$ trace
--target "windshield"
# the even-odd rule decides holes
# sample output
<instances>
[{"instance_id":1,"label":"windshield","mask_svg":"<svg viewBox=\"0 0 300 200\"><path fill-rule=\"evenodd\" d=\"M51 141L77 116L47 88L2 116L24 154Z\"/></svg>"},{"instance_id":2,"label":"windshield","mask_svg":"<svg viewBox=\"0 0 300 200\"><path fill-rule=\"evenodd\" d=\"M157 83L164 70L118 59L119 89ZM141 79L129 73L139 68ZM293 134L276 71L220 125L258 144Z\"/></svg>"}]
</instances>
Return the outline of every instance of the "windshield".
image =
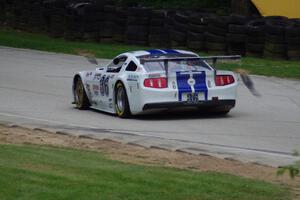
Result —
<instances>
[{"instance_id":1,"label":"windshield","mask_svg":"<svg viewBox=\"0 0 300 200\"><path fill-rule=\"evenodd\" d=\"M168 65L168 73L174 73L182 71L196 71L211 70L207 63L200 59L183 59L181 60L169 60L167 61ZM147 72L164 72L166 68L165 69L164 61L150 61L144 63L144 67Z\"/></svg>"}]
</instances>

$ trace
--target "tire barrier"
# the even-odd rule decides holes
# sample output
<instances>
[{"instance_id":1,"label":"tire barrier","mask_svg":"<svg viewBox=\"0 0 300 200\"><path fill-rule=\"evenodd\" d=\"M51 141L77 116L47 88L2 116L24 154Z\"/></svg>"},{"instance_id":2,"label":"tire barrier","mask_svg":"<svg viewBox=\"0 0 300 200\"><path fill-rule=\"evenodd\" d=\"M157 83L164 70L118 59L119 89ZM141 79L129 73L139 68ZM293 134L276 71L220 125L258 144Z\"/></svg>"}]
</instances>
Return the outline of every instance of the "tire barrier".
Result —
<instances>
[{"instance_id":1,"label":"tire barrier","mask_svg":"<svg viewBox=\"0 0 300 200\"><path fill-rule=\"evenodd\" d=\"M246 55L249 56L262 57L264 52L265 36L265 29L266 23L265 19L254 19L246 24L246 31L247 35L246 44Z\"/></svg>"},{"instance_id":2,"label":"tire barrier","mask_svg":"<svg viewBox=\"0 0 300 200\"><path fill-rule=\"evenodd\" d=\"M151 13L151 17L149 27L149 37L148 35L149 46L156 47L167 47L169 46L168 41L169 41L168 34L167 30L165 26L165 20L167 15L167 11L163 10L153 10Z\"/></svg>"},{"instance_id":3,"label":"tire barrier","mask_svg":"<svg viewBox=\"0 0 300 200\"><path fill-rule=\"evenodd\" d=\"M193 50L205 50L205 32L207 29L207 22L205 16L207 15L204 13L192 13L189 17L188 22L189 22L188 26L187 39L187 47Z\"/></svg>"},{"instance_id":4,"label":"tire barrier","mask_svg":"<svg viewBox=\"0 0 300 200\"><path fill-rule=\"evenodd\" d=\"M287 55L288 59L293 60L300 60L300 19L292 19L290 24L286 27L285 38L287 46Z\"/></svg>"},{"instance_id":5,"label":"tire barrier","mask_svg":"<svg viewBox=\"0 0 300 200\"><path fill-rule=\"evenodd\" d=\"M228 26L230 23L230 17L228 16L223 16L209 15L206 20L208 25L207 26L205 34L205 46L207 50L209 53L220 54L226 54L227 52L227 45L226 38L228 30Z\"/></svg>"},{"instance_id":6,"label":"tire barrier","mask_svg":"<svg viewBox=\"0 0 300 200\"><path fill-rule=\"evenodd\" d=\"M5 26L30 32L39 32L46 33L52 37L75 41L116 42L135 45L150 46L157 48L186 48L198 51L204 51L217 54L236 54L259 57L264 57L274 59L281 59L300 60L300 19L289 19L281 16L255 17L245 16L234 14L227 16L219 16L213 13L204 10L198 11L158 10L142 7L121 7L116 5L109 0L0 0L0 26Z\"/></svg>"}]
</instances>

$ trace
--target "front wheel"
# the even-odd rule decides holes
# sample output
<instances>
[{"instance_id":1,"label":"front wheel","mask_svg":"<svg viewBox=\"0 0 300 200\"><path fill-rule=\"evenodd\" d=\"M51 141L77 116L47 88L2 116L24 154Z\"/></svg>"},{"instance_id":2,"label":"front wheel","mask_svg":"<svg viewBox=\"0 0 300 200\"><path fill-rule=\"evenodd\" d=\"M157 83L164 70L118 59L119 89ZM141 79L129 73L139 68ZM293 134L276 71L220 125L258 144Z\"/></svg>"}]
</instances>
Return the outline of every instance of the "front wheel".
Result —
<instances>
[{"instance_id":1,"label":"front wheel","mask_svg":"<svg viewBox=\"0 0 300 200\"><path fill-rule=\"evenodd\" d=\"M87 96L82 82L80 78L78 78L76 82L75 89L75 94L76 102L75 100L76 105L76 109L77 108L81 110L84 110L89 108L90 104L89 106L89 101Z\"/></svg>"},{"instance_id":2,"label":"front wheel","mask_svg":"<svg viewBox=\"0 0 300 200\"><path fill-rule=\"evenodd\" d=\"M115 104L116 114L121 118L127 118L131 115L129 106L127 94L124 85L120 82L118 82L116 86L115 93Z\"/></svg>"}]
</instances>

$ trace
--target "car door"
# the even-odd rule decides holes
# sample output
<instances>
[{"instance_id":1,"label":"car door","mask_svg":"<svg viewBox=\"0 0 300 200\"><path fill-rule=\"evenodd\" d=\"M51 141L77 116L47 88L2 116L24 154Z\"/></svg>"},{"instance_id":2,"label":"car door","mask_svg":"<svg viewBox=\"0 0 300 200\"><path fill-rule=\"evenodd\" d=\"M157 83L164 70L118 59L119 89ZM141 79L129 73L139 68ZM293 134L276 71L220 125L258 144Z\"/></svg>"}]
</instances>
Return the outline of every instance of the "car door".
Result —
<instances>
[{"instance_id":1,"label":"car door","mask_svg":"<svg viewBox=\"0 0 300 200\"><path fill-rule=\"evenodd\" d=\"M117 57L103 69L98 71L95 73L92 85L93 95L93 101L95 104L95 108L109 112L114 112L113 100L114 90L114 85L123 65L125 62L127 58L126 56L119 56L121 57Z\"/></svg>"}]
</instances>

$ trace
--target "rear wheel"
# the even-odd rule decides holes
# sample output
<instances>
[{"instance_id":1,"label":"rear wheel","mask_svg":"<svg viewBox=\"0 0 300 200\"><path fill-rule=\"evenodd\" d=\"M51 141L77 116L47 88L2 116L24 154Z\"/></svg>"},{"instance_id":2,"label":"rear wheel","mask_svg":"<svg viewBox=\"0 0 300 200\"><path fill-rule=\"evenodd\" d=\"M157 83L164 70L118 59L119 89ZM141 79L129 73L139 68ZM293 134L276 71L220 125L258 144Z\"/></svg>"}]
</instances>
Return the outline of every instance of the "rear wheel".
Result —
<instances>
[{"instance_id":1,"label":"rear wheel","mask_svg":"<svg viewBox=\"0 0 300 200\"><path fill-rule=\"evenodd\" d=\"M86 94L83 84L80 78L78 78L76 82L75 90L76 100L76 108L81 109L79 110L84 110L89 108L89 101Z\"/></svg>"},{"instance_id":2,"label":"rear wheel","mask_svg":"<svg viewBox=\"0 0 300 200\"><path fill-rule=\"evenodd\" d=\"M218 107L214 109L213 109L212 113L216 114L217 115L225 115L229 113L232 107L230 106L220 106L222 107Z\"/></svg>"},{"instance_id":3,"label":"rear wheel","mask_svg":"<svg viewBox=\"0 0 300 200\"><path fill-rule=\"evenodd\" d=\"M121 118L127 118L131 115L129 106L128 99L125 87L124 86L121 82L118 82L115 89L115 104L116 114Z\"/></svg>"}]
</instances>

